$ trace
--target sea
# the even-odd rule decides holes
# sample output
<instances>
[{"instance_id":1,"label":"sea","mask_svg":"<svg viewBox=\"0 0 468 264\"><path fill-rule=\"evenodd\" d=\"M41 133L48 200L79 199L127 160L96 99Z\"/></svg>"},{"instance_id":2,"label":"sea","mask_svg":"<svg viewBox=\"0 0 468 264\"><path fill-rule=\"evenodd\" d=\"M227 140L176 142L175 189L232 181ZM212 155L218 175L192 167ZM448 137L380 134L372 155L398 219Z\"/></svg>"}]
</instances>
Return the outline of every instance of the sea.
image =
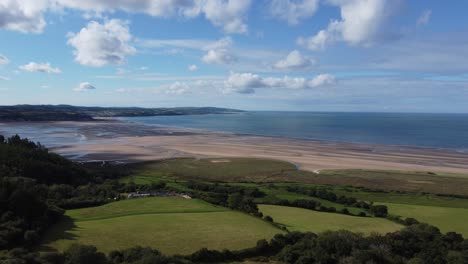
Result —
<instances>
[{"instance_id":1,"label":"sea","mask_svg":"<svg viewBox=\"0 0 468 264\"><path fill-rule=\"evenodd\" d=\"M342 113L320 112L287 112L265 111L251 111L241 113L227 114L192 115L174 116L136 117L119 118L123 121L156 126L198 129L220 132L227 132L241 134L330 141L400 146L409 146L426 148L447 149L468 153L468 114L440 114L418 113Z\"/></svg>"}]
</instances>

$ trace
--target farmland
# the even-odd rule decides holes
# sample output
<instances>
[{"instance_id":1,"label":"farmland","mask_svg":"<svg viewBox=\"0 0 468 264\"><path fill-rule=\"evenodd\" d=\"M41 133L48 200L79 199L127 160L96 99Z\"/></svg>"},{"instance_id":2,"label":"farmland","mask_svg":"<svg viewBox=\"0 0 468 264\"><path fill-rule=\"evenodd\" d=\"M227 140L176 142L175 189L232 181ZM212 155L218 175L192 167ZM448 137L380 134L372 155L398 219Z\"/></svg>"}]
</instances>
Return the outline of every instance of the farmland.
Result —
<instances>
[{"instance_id":1,"label":"farmland","mask_svg":"<svg viewBox=\"0 0 468 264\"><path fill-rule=\"evenodd\" d=\"M47 233L40 250L57 250L62 251L73 243L78 243L95 245L101 251L108 252L114 249L124 249L137 245L157 248L166 254L189 254L203 247L214 249L240 249L253 246L260 239L270 239L273 235L284 232L266 222L243 213L212 205L196 199L188 200L180 198L142 198L117 202L99 207L66 211L66 218Z\"/></svg>"},{"instance_id":2,"label":"farmland","mask_svg":"<svg viewBox=\"0 0 468 264\"><path fill-rule=\"evenodd\" d=\"M318 174L299 170L292 164L280 161L239 158L222 159L177 159L144 164L134 171L132 175L121 180L125 182L133 181L137 184L145 184L162 181L169 186L182 191L187 190L183 183L194 180L199 180L209 182L222 182L234 186L255 187L265 193L264 197L254 199L258 203L270 203L270 201L304 199L317 201L322 205L340 210L346 207L352 214L358 214L362 209L351 207L314 197L288 191L289 186L299 186L309 188L324 188L339 195L389 205L390 214L405 217L413 217L420 221L429 223L439 227L443 231L455 231L468 234L456 215L465 215L465 210L459 210L464 208L468 210L468 199L446 195L439 195L439 193L455 194L464 192L468 185L464 183L468 178L464 175L421 172L348 170L323 171ZM368 220L361 218L351 218L361 223ZM321 226L324 230L330 226L326 224ZM449 214L453 217L442 217ZM307 212L311 214L317 214L317 212ZM276 221L281 218L273 217ZM276 213L279 217L283 214Z\"/></svg>"},{"instance_id":3,"label":"farmland","mask_svg":"<svg viewBox=\"0 0 468 264\"><path fill-rule=\"evenodd\" d=\"M400 204L386 203L389 209L392 214L401 216L406 217L412 217L420 221L425 222L438 227L442 232L456 231L466 237L468 236L468 225L465 223L468 218L468 209L464 208L457 208L443 207Z\"/></svg>"},{"instance_id":4,"label":"farmland","mask_svg":"<svg viewBox=\"0 0 468 264\"><path fill-rule=\"evenodd\" d=\"M383 234L401 229L403 227L386 219L367 217L357 217L328 213L318 212L305 209L272 205L259 205L261 212L272 217L278 223L286 226L289 230L293 231L312 232L316 233L331 230L339 230L343 229L366 234L369 234L373 232L378 232Z\"/></svg>"}]
</instances>

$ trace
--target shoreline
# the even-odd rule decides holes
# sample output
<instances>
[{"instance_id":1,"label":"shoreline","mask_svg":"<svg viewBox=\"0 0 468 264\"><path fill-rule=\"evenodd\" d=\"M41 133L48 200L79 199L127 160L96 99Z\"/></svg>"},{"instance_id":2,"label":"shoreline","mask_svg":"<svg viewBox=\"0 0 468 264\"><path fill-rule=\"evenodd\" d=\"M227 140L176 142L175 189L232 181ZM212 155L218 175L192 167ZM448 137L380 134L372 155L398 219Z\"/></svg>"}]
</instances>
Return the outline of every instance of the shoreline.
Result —
<instances>
[{"instance_id":1,"label":"shoreline","mask_svg":"<svg viewBox=\"0 0 468 264\"><path fill-rule=\"evenodd\" d=\"M242 134L227 132L217 132L195 129L168 127L157 125L147 125L113 119L112 120L92 122L36 122L0 123L0 134L10 131L25 136L21 134L22 130L28 135L34 135L38 138L42 138L41 142L52 151L70 158L76 161L87 162L91 161L134 162L184 157L203 158L212 158L247 157L283 160L295 164L304 170L315 172L328 169L366 169L412 171L441 172L459 174L468 174L468 153L458 152L454 150L421 147L366 144L317 140ZM54 146L49 146L46 142L53 142Z\"/></svg>"},{"instance_id":2,"label":"shoreline","mask_svg":"<svg viewBox=\"0 0 468 264\"><path fill-rule=\"evenodd\" d=\"M297 137L292 137L277 135L269 135L249 133L241 133L225 131L212 130L197 128L192 128L180 126L166 126L158 124L145 124L137 122L111 118L106 120L138 125L147 126L164 129L183 130L190 132L212 134L219 134L224 135L224 134L236 136L250 136L266 138L275 138L287 140L309 141L314 142L320 143L339 144L346 144L361 145L381 147L385 147L407 149L412 150L410 149L425 150L430 150L451 152L460 153L468 153L468 148L462 148L458 149L456 148L442 147L420 146L414 145L392 144L380 144L351 141L330 140L324 139L315 138Z\"/></svg>"}]
</instances>

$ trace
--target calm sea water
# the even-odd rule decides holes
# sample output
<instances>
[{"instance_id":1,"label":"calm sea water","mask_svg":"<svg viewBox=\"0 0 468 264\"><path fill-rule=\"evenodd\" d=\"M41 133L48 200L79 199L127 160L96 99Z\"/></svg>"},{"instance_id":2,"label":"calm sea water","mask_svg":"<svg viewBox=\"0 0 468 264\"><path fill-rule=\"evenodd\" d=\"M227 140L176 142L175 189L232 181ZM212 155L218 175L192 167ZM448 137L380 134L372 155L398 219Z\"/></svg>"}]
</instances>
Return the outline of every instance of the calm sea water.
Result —
<instances>
[{"instance_id":1,"label":"calm sea water","mask_svg":"<svg viewBox=\"0 0 468 264\"><path fill-rule=\"evenodd\" d=\"M329 113L307 112L247 112L239 114L205 115L174 116L141 117L121 118L125 121L155 125L190 128L247 134L333 141L391 145L399 145L438 148L447 148L465 152L468 152L468 114L432 114L386 113Z\"/></svg>"}]
</instances>

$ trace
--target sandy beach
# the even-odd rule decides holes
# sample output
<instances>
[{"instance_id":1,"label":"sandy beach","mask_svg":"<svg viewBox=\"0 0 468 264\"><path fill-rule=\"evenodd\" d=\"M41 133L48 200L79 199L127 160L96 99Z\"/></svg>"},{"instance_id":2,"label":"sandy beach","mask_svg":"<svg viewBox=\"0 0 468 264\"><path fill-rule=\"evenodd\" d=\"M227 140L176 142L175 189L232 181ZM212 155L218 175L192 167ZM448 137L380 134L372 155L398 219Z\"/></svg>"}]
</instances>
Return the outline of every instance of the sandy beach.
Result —
<instances>
[{"instance_id":1,"label":"sandy beach","mask_svg":"<svg viewBox=\"0 0 468 264\"><path fill-rule=\"evenodd\" d=\"M79 161L93 161L98 160L126 162L152 160L182 157L246 157L276 159L292 162L302 169L317 172L326 169L376 169L460 173L468 173L468 154L454 151L409 147L357 144L282 138L232 134L228 133L214 133L206 131L151 126L108 120L96 122L4 123L0 125L0 134L8 134L26 132L30 138L44 142L55 142L52 151Z\"/></svg>"}]
</instances>

